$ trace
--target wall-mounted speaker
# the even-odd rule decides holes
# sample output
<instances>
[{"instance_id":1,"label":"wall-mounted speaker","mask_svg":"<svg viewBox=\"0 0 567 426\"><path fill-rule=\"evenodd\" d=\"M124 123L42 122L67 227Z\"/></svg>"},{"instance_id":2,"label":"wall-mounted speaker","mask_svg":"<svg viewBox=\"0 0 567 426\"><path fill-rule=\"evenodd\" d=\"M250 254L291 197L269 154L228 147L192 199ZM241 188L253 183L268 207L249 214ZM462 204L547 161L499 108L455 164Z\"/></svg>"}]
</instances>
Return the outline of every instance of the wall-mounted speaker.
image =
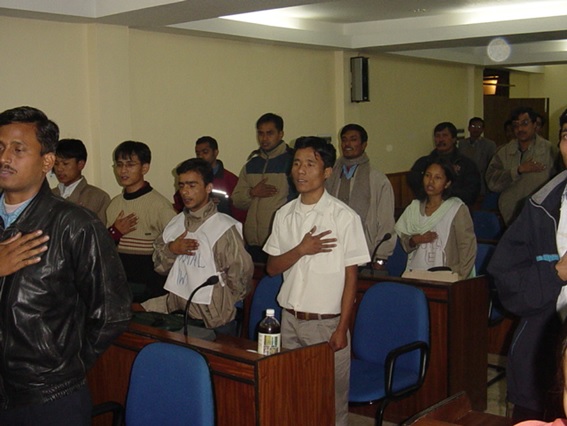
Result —
<instances>
[{"instance_id":1,"label":"wall-mounted speaker","mask_svg":"<svg viewBox=\"0 0 567 426\"><path fill-rule=\"evenodd\" d=\"M366 102L370 101L369 96L368 60L366 57L354 57L350 59L351 73L351 102Z\"/></svg>"}]
</instances>

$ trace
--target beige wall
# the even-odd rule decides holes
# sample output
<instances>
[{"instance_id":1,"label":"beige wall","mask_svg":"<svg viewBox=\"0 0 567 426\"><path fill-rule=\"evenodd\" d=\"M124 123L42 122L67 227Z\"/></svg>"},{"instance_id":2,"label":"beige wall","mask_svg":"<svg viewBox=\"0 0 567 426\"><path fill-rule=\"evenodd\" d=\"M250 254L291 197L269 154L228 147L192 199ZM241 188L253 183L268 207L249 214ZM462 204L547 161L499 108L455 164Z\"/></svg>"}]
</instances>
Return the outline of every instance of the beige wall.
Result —
<instances>
[{"instance_id":1,"label":"beige wall","mask_svg":"<svg viewBox=\"0 0 567 426\"><path fill-rule=\"evenodd\" d=\"M549 98L549 139L554 143L558 142L558 138L559 126L558 121L561 114L567 107L567 85L565 81L565 75L567 75L567 65L544 66L544 74L536 74L530 75L530 97L545 97Z\"/></svg>"},{"instance_id":2,"label":"beige wall","mask_svg":"<svg viewBox=\"0 0 567 426\"><path fill-rule=\"evenodd\" d=\"M130 31L130 74L133 138L147 142L153 149L156 158L151 168L158 168L170 177L169 193L173 190L170 171L181 160L194 156L194 141L201 135L213 135L220 143L220 157L229 169L237 174L250 152L257 148L255 136L255 120L265 112L274 112L283 116L285 122L284 131L286 141L307 134L331 134L334 129L334 77L332 52L254 44L232 41L136 31Z\"/></svg>"},{"instance_id":3,"label":"beige wall","mask_svg":"<svg viewBox=\"0 0 567 426\"><path fill-rule=\"evenodd\" d=\"M345 115L345 121L357 122L365 127L369 134L369 144L367 150L375 165L385 173L408 170L417 158L430 152L433 148L432 132L435 125L444 121L451 121L459 128L465 128L471 116L482 113L482 73L470 73L473 67L416 60L390 55L372 56L369 63L370 75L370 103L352 104ZM476 81L476 85L471 85L471 80ZM471 107L470 98L475 105Z\"/></svg>"},{"instance_id":4,"label":"beige wall","mask_svg":"<svg viewBox=\"0 0 567 426\"><path fill-rule=\"evenodd\" d=\"M3 92L0 102L1 109L27 104L41 108L60 125L62 137L80 137L86 142L90 157L85 173L88 179L115 195L120 191L110 168L112 150L121 140L132 139L146 142L152 149L154 157L148 179L155 188L169 197L173 191L172 169L181 161L193 155L193 141L201 135L210 134L219 140L222 158L228 168L237 173L251 150L256 147L254 122L263 112L272 111L284 116L286 140L309 134L331 135L336 144L338 131L346 122L357 122L366 127L370 135L368 152L376 166L385 172L406 171L417 158L432 150L432 127L440 121L452 121L460 128L465 128L469 117L482 114L482 69L476 67L412 59L393 55L370 55L370 103L350 103L349 84L349 59L357 52L335 51L134 30L122 27L88 24L67 24L0 17L0 52L5 60L0 70ZM552 100L552 115L567 103L561 80L562 68L547 67L544 77L522 76L521 89L531 95L541 88Z\"/></svg>"}]
</instances>

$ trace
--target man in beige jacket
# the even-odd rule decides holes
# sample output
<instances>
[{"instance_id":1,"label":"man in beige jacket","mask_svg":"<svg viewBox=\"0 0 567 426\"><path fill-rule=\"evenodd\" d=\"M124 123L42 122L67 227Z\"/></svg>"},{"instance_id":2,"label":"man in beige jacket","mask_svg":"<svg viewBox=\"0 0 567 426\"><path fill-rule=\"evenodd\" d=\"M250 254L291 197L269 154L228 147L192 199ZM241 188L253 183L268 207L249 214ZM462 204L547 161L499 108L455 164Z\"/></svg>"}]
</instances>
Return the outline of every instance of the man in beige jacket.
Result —
<instances>
[{"instance_id":1,"label":"man in beige jacket","mask_svg":"<svg viewBox=\"0 0 567 426\"><path fill-rule=\"evenodd\" d=\"M171 220L162 233L155 241L153 258L155 269L158 273L168 275L164 288L170 293L141 303L146 310L167 313L184 309L193 290L213 276L218 276L218 283L196 291L189 307L189 317L202 321L204 326L218 333L236 335L237 327L235 319L237 302L243 300L251 288L253 265L251 257L245 250L241 223L226 214L217 212L216 204L210 200L210 194L213 188L213 173L211 165L202 159L193 158L184 162L177 168L179 190L184 204L184 210Z\"/></svg>"}]
</instances>

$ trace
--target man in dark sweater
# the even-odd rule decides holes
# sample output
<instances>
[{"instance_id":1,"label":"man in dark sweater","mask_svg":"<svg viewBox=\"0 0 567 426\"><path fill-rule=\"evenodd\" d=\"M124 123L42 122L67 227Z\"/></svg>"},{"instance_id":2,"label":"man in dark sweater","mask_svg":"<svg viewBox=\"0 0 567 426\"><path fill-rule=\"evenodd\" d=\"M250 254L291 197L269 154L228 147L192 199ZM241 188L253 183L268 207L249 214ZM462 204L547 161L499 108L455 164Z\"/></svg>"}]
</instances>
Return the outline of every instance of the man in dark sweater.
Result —
<instances>
[{"instance_id":1,"label":"man in dark sweater","mask_svg":"<svg viewBox=\"0 0 567 426\"><path fill-rule=\"evenodd\" d=\"M456 146L457 136L457 130L454 124L447 122L442 122L435 126L434 131L434 136L435 148L429 155L419 158L412 167L408 176L408 183L415 195L422 189L423 174L430 160L436 158L444 158L452 164L455 172L456 178L452 185L452 194L459 198L469 206L475 203L480 192L481 186L481 177L477 167L472 160L460 154Z\"/></svg>"}]
</instances>

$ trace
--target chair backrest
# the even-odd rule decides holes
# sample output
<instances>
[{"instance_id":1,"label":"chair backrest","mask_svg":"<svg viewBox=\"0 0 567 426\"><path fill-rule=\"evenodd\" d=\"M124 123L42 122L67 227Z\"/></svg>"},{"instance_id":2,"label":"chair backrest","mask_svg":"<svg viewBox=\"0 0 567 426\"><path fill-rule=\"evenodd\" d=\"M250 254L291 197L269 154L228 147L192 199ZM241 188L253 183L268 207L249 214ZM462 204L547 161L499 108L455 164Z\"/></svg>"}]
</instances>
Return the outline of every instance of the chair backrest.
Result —
<instances>
[{"instance_id":1,"label":"chair backrest","mask_svg":"<svg viewBox=\"0 0 567 426\"><path fill-rule=\"evenodd\" d=\"M208 363L201 354L191 348L159 342L147 345L138 354L132 367L129 388L126 403L126 425L145 426L167 425L172 426L190 425L195 426L212 426L215 422L215 412L212 382Z\"/></svg>"},{"instance_id":2,"label":"chair backrest","mask_svg":"<svg viewBox=\"0 0 567 426\"><path fill-rule=\"evenodd\" d=\"M493 192L489 191L484 196L480 206L480 210L497 211L498 209L498 201L500 193Z\"/></svg>"},{"instance_id":3,"label":"chair backrest","mask_svg":"<svg viewBox=\"0 0 567 426\"><path fill-rule=\"evenodd\" d=\"M493 254L496 248L496 246L492 244L481 243L477 243L477 253L475 261L475 268L478 275L487 275L489 279L489 310L488 314L489 322L489 326L497 325L499 323L504 319L505 315L502 308L495 285L487 270L488 265Z\"/></svg>"},{"instance_id":4,"label":"chair backrest","mask_svg":"<svg viewBox=\"0 0 567 426\"><path fill-rule=\"evenodd\" d=\"M389 276L396 276L401 277L406 268L407 264L407 254L402 246L399 238L397 238L396 244L394 250L392 254L388 259L388 261L386 265Z\"/></svg>"},{"instance_id":5,"label":"chair backrest","mask_svg":"<svg viewBox=\"0 0 567 426\"><path fill-rule=\"evenodd\" d=\"M425 295L421 289L409 285L389 282L376 283L366 291L358 309L352 337L352 346L354 357L366 361L380 364L384 364L387 354L394 348L416 341L422 341L429 344L429 314L428 305ZM401 367L413 371L419 371L420 367L419 354L417 350L406 355L402 355L398 361Z\"/></svg>"},{"instance_id":6,"label":"chair backrest","mask_svg":"<svg viewBox=\"0 0 567 426\"><path fill-rule=\"evenodd\" d=\"M283 276L280 274L272 277L264 276L257 285L253 295L250 309L248 333L248 339L257 340L257 327L261 320L265 317L266 309L271 308L275 310L275 315L279 322L281 319L281 308L277 301L277 296L280 290L283 280Z\"/></svg>"},{"instance_id":7,"label":"chair backrest","mask_svg":"<svg viewBox=\"0 0 567 426\"><path fill-rule=\"evenodd\" d=\"M481 243L477 243L477 252L475 260L475 267L477 275L488 275L487 268L490 260L495 250L496 246L492 244Z\"/></svg>"},{"instance_id":8,"label":"chair backrest","mask_svg":"<svg viewBox=\"0 0 567 426\"><path fill-rule=\"evenodd\" d=\"M495 212L476 210L471 214L474 227L474 231L477 239L495 240L500 238L503 228L499 216Z\"/></svg>"}]
</instances>

